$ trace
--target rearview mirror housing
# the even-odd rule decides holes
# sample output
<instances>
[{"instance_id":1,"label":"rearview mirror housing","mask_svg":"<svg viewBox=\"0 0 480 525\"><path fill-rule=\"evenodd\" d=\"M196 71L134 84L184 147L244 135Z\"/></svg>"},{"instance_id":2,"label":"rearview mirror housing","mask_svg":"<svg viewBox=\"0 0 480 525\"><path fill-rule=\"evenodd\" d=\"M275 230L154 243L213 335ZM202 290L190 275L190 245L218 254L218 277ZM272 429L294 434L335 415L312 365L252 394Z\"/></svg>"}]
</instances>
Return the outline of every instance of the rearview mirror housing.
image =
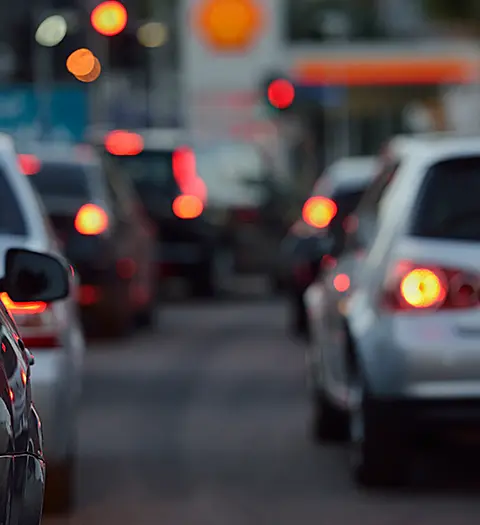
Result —
<instances>
[{"instance_id":1,"label":"rearview mirror housing","mask_svg":"<svg viewBox=\"0 0 480 525\"><path fill-rule=\"evenodd\" d=\"M70 289L70 275L67 264L60 258L50 255L24 249L18 249L14 248L7 251L5 259L5 275L2 281L2 287L12 301L19 303L28 302L51 302L63 299L69 295Z\"/></svg>"}]
</instances>

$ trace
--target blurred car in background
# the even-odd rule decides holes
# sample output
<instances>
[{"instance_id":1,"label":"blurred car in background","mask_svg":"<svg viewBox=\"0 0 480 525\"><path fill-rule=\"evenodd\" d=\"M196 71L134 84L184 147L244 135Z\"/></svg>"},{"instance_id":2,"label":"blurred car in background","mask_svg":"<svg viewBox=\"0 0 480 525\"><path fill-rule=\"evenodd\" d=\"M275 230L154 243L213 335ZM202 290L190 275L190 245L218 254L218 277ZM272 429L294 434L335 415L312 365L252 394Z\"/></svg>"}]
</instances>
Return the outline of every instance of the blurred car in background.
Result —
<instances>
[{"instance_id":1,"label":"blurred car in background","mask_svg":"<svg viewBox=\"0 0 480 525\"><path fill-rule=\"evenodd\" d=\"M204 212L206 193L205 185L197 174L195 154L182 130L151 129L134 132L114 131L91 138L98 149L118 173L120 172L132 182L152 223L156 226L155 253L158 278L183 278L187 280L193 293L199 296L209 296L214 294L216 289L216 230L205 218Z\"/></svg>"},{"instance_id":2,"label":"blurred car in background","mask_svg":"<svg viewBox=\"0 0 480 525\"><path fill-rule=\"evenodd\" d=\"M35 147L19 156L24 172L41 197L66 255L79 277L78 301L87 335L111 336L115 337L127 334L135 324L153 325L155 321L158 282L154 273L153 235L134 189L130 187L128 179L111 163L101 161L90 147L71 149L57 149L53 145L51 149Z\"/></svg>"},{"instance_id":3,"label":"blurred car in background","mask_svg":"<svg viewBox=\"0 0 480 525\"><path fill-rule=\"evenodd\" d=\"M70 296L52 304L41 301L22 303L14 303L5 291L0 296L1 301L15 321L22 338L23 344L35 354L36 361L32 379L32 387L35 404L42 418L45 441L45 453L50 466L47 487L47 502L54 508L66 509L70 506L73 499L76 450L76 430L81 390L82 367L85 348L83 334L75 300ZM44 253L60 256L61 252L49 220L39 199L26 178L20 171L13 143L8 137L0 136L0 193L2 197L2 206L0 214L0 261L8 249L14 247L25 248Z\"/></svg>"},{"instance_id":4,"label":"blurred car in background","mask_svg":"<svg viewBox=\"0 0 480 525\"><path fill-rule=\"evenodd\" d=\"M207 297L228 293L230 284L237 274L261 272L268 268L274 253L273 234L267 223L278 225L280 221L269 219L270 210L266 168L260 154L253 145L242 143L218 144L214 147L195 147L183 130L151 129L132 132L114 131L91 138L95 145L130 176L151 220L158 226L157 257L159 275L186 279L194 295ZM276 233L277 240L282 234Z\"/></svg>"},{"instance_id":5,"label":"blurred car in background","mask_svg":"<svg viewBox=\"0 0 480 525\"><path fill-rule=\"evenodd\" d=\"M349 226L349 217L359 202L366 188L375 176L376 160L371 157L352 157L339 160L327 168L315 185L310 198L306 202L303 209L303 217L294 224L284 240L280 254L281 274L289 302L291 314L291 330L294 335L309 340L310 330L304 300L304 292L322 270L335 263L335 255L341 251Z\"/></svg>"},{"instance_id":6,"label":"blurred car in background","mask_svg":"<svg viewBox=\"0 0 480 525\"><path fill-rule=\"evenodd\" d=\"M349 233L336 265L307 291L306 298L315 343L309 349L308 371L312 392L314 434L321 439L346 439L350 441L352 477L364 486L407 482L415 447L424 442L441 438L453 444L477 436L480 422L479 286L480 244L480 137L464 138L441 133L421 136L400 137L391 142L382 156L383 170L366 193L355 213L357 227Z\"/></svg>"}]
</instances>

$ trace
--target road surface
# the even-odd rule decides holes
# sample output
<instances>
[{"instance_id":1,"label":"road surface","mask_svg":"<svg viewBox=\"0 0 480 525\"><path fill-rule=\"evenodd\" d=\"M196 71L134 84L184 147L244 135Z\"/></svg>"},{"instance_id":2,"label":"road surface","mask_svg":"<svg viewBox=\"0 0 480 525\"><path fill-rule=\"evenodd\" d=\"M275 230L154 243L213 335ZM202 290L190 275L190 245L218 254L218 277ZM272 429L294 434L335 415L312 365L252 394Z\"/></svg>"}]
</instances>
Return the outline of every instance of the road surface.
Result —
<instances>
[{"instance_id":1,"label":"road surface","mask_svg":"<svg viewBox=\"0 0 480 525\"><path fill-rule=\"evenodd\" d=\"M242 302L237 304L172 306L160 314L161 321L157 332L140 334L121 344L92 347L87 358L84 407L80 424L80 453L78 479L78 508L70 520L46 518L43 525L266 525L453 525L476 525L480 522L479 473L467 464L443 466L441 461L435 461L438 471L432 477L436 482L414 484L408 492L376 493L369 494L356 490L349 481L345 450L340 447L315 447L309 440L307 431L308 407L304 383L302 347L285 338L285 310L280 302ZM459 482L470 476L468 483Z\"/></svg>"}]
</instances>

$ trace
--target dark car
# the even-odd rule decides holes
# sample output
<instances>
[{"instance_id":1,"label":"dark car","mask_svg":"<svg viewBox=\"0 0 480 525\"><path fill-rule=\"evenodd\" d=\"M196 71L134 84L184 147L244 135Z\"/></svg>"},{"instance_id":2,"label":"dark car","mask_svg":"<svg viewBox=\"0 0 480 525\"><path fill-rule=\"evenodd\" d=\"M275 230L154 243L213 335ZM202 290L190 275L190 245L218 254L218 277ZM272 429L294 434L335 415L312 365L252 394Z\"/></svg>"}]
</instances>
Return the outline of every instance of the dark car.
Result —
<instances>
[{"instance_id":1,"label":"dark car","mask_svg":"<svg viewBox=\"0 0 480 525\"><path fill-rule=\"evenodd\" d=\"M137 195L117 166L105 159L101 161L92 150L87 149L57 152L36 150L35 155L36 169L28 171L30 180L40 195L64 251L80 278L79 295L78 299L86 331L90 335L121 336L136 323L147 325L153 323L157 300L157 281L154 274L153 238L148 220L144 215ZM33 158L30 154L19 157L24 159Z\"/></svg>"},{"instance_id":2,"label":"dark car","mask_svg":"<svg viewBox=\"0 0 480 525\"><path fill-rule=\"evenodd\" d=\"M0 324L2 353L0 351L0 481L2 489L0 493L0 522L6 524L37 525L41 522L45 485L45 463L43 449L43 441L40 420L32 402L31 378L31 367L34 363L34 357L25 346L15 323L0 300ZM52 256L21 249L11 249L6 252L5 274L0 283L0 292L5 293L15 302L50 302L65 298L69 292L69 276L67 263Z\"/></svg>"},{"instance_id":3,"label":"dark car","mask_svg":"<svg viewBox=\"0 0 480 525\"><path fill-rule=\"evenodd\" d=\"M322 269L335 264L335 254L340 252L349 226L349 216L355 209L368 185L375 175L375 159L370 157L353 157L339 160L330 166L317 182L303 210L303 218L296 222L283 242L281 256L284 265L283 278L291 312L291 330L294 335L309 340L309 328L303 294Z\"/></svg>"},{"instance_id":4,"label":"dark car","mask_svg":"<svg viewBox=\"0 0 480 525\"><path fill-rule=\"evenodd\" d=\"M217 281L216 276L218 258L219 230L209 219L205 213L205 183L197 173L195 153L189 146L182 131L176 130L157 130L153 129L137 133L113 132L94 141L98 149L118 171L122 171L132 182L150 219L157 230L156 249L157 272L160 277L185 279L190 285L191 291L197 296L213 296L216 292Z\"/></svg>"}]
</instances>

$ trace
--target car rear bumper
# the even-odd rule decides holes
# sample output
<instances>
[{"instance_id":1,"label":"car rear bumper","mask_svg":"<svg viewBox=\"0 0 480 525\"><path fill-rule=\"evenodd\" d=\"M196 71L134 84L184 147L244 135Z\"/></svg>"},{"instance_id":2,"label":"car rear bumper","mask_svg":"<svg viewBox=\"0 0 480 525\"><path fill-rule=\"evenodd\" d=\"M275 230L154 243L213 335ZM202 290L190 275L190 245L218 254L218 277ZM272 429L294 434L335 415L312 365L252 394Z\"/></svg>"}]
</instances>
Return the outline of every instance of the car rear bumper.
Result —
<instances>
[{"instance_id":1,"label":"car rear bumper","mask_svg":"<svg viewBox=\"0 0 480 525\"><path fill-rule=\"evenodd\" d=\"M72 430L74 430L76 424L75 397L79 395L80 385L76 385L73 379L80 379L72 376L72 371L65 353L62 349L43 349L39 351L31 350L35 357L35 363L32 369L31 381L33 402L41 419L44 443L44 450L47 460L55 461L64 458L67 452Z\"/></svg>"},{"instance_id":2,"label":"car rear bumper","mask_svg":"<svg viewBox=\"0 0 480 525\"><path fill-rule=\"evenodd\" d=\"M350 325L353 330L353 339L372 395L378 398L399 398L425 400L450 399L454 400L471 399L480 399L480 337L459 335L458 324L451 315L405 314L369 317L368 309L364 309L363 313L359 312L350 320Z\"/></svg>"}]
</instances>

